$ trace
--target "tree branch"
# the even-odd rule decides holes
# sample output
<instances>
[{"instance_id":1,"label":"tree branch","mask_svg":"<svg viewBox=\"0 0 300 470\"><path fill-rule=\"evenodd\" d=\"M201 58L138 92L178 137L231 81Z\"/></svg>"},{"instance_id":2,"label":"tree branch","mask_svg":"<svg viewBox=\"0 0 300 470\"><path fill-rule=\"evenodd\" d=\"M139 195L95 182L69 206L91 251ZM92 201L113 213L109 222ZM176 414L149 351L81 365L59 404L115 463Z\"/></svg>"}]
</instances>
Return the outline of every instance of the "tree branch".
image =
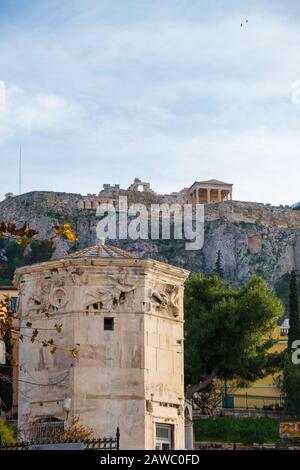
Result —
<instances>
[{"instance_id":1,"label":"tree branch","mask_svg":"<svg viewBox=\"0 0 300 470\"><path fill-rule=\"evenodd\" d=\"M194 394L202 391L210 385L213 380L217 375L219 371L219 367L214 367L211 372L203 377L200 381L200 382L194 385L187 387L185 395L186 399L191 400Z\"/></svg>"}]
</instances>

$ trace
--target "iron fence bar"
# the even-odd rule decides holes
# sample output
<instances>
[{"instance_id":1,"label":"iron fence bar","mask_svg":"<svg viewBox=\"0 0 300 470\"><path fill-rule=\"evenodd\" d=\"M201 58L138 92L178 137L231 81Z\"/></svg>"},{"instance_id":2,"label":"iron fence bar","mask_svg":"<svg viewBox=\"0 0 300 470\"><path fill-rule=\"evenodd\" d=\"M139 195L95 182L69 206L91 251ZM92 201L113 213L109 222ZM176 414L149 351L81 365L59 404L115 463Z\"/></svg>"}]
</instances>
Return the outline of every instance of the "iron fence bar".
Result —
<instances>
[{"instance_id":1,"label":"iron fence bar","mask_svg":"<svg viewBox=\"0 0 300 470\"><path fill-rule=\"evenodd\" d=\"M118 450L119 452L120 448L120 431L119 427L117 427L116 438L116 442L117 440L116 444L117 444L116 450Z\"/></svg>"},{"instance_id":2,"label":"iron fence bar","mask_svg":"<svg viewBox=\"0 0 300 470\"><path fill-rule=\"evenodd\" d=\"M120 433L119 428L117 428L116 437L107 438L91 439L85 439L81 441L75 440L81 442L85 445L85 450L119 450L120 446ZM0 440L0 450L28 450L30 446L34 445L51 444L57 444L74 442L74 440L68 440L62 441L58 439L51 439L51 437L48 437L44 439L32 439L27 441L23 441L14 443L5 443Z\"/></svg>"}]
</instances>

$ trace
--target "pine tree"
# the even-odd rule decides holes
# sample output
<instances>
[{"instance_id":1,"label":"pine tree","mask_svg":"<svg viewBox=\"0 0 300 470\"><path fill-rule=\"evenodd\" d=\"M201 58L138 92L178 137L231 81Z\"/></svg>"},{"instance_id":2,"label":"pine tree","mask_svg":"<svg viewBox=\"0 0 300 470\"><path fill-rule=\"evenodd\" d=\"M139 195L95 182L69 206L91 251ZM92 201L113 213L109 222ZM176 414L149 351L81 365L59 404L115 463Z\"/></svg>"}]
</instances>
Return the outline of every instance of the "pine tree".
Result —
<instances>
[{"instance_id":1,"label":"pine tree","mask_svg":"<svg viewBox=\"0 0 300 470\"><path fill-rule=\"evenodd\" d=\"M292 342L296 340L300 340L300 322L299 299L299 295L297 275L294 268L291 273L290 283L289 298L289 326L288 345L288 349L291 353Z\"/></svg>"},{"instance_id":2,"label":"pine tree","mask_svg":"<svg viewBox=\"0 0 300 470\"><path fill-rule=\"evenodd\" d=\"M218 250L217 255L215 266L215 271L214 269L215 274L219 276L222 279L224 275L224 271L222 265L222 254L220 250Z\"/></svg>"}]
</instances>

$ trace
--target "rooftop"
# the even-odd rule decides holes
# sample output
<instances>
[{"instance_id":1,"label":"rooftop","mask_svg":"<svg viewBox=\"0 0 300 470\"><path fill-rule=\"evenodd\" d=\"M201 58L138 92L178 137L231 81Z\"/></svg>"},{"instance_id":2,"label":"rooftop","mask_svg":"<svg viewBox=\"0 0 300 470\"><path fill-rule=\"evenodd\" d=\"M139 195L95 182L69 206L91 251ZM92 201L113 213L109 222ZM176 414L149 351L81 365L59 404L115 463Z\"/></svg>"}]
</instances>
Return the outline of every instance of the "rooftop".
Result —
<instances>
[{"instance_id":1,"label":"rooftop","mask_svg":"<svg viewBox=\"0 0 300 470\"><path fill-rule=\"evenodd\" d=\"M98 241L101 242L97 245L83 249L79 251L69 254L67 258L77 259L80 258L106 258L129 259L138 258L135 255L125 250L115 246L111 245L107 245L102 241Z\"/></svg>"},{"instance_id":2,"label":"rooftop","mask_svg":"<svg viewBox=\"0 0 300 470\"><path fill-rule=\"evenodd\" d=\"M190 187L190 188L196 184L208 184L217 185L228 186L232 186L232 184L231 183L227 183L219 180L213 179L209 180L199 181L195 181Z\"/></svg>"},{"instance_id":3,"label":"rooftop","mask_svg":"<svg viewBox=\"0 0 300 470\"><path fill-rule=\"evenodd\" d=\"M119 266L140 267L144 269L151 269L158 270L172 276L181 277L183 281L187 278L189 271L179 267L148 258L144 259L116 246L105 244L105 239L99 239L97 245L89 247L67 255L59 259L55 259L17 268L14 275L14 285L19 287L22 276L28 274L33 275L42 272L47 274L63 266L68 268L70 265L79 266Z\"/></svg>"}]
</instances>

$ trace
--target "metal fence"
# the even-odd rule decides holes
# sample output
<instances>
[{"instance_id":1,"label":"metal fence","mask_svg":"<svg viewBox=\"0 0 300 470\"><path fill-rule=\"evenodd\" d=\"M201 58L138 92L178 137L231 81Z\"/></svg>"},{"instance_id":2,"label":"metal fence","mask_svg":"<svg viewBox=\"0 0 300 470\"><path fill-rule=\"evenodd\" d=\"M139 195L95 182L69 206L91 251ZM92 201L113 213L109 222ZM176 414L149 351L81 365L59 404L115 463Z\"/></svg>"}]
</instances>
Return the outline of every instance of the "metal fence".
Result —
<instances>
[{"instance_id":1,"label":"metal fence","mask_svg":"<svg viewBox=\"0 0 300 470\"><path fill-rule=\"evenodd\" d=\"M120 450L120 432L118 427L115 437L107 438L90 439L66 441L57 440L49 439L44 438L40 440L34 440L12 443L2 443L0 440L0 451L15 450L29 450L30 446L35 446L49 444L56 444L81 443L84 445L84 450Z\"/></svg>"},{"instance_id":2,"label":"metal fence","mask_svg":"<svg viewBox=\"0 0 300 470\"><path fill-rule=\"evenodd\" d=\"M206 415L199 409L194 406L193 413L193 418L196 419L211 415L228 414L232 414L236 412L243 412L267 414L268 413L272 414L281 412L284 406L284 397L280 396L279 397L269 396L250 395L246 393L244 394L236 394L228 396L227 400L223 399L219 406L211 409L211 412Z\"/></svg>"},{"instance_id":3,"label":"metal fence","mask_svg":"<svg viewBox=\"0 0 300 470\"><path fill-rule=\"evenodd\" d=\"M52 422L47 422L35 423L32 427L30 432L30 436L28 436L30 440L37 441L48 440L52 438L56 433L64 431L65 425L64 421L50 421Z\"/></svg>"},{"instance_id":4,"label":"metal fence","mask_svg":"<svg viewBox=\"0 0 300 470\"><path fill-rule=\"evenodd\" d=\"M280 397L268 396L250 395L246 393L244 394L234 394L232 397L232 402L233 406L227 406L226 408L242 409L251 410L278 410L282 409L283 405L284 405L284 401L283 397L279 396Z\"/></svg>"}]
</instances>

